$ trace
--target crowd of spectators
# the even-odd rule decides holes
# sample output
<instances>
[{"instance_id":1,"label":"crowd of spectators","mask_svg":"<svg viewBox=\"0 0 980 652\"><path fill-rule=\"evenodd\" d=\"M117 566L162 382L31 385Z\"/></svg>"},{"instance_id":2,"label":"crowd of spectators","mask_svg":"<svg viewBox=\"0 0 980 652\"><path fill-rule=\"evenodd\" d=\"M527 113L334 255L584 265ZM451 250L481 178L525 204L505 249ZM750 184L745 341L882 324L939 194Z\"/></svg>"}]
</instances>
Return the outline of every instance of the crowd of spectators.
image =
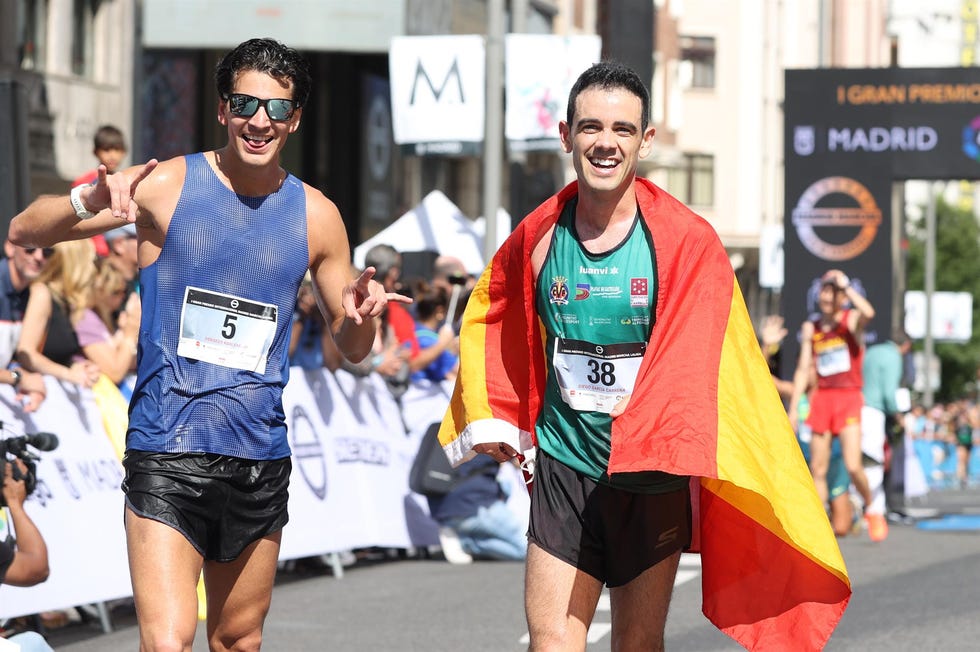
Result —
<instances>
[{"instance_id":1,"label":"crowd of spectators","mask_svg":"<svg viewBox=\"0 0 980 652\"><path fill-rule=\"evenodd\" d=\"M971 481L971 460L974 444L980 442L980 405L974 400L964 398L946 403L938 403L927 409L921 405L915 405L905 418L905 429L915 446L927 449L929 457L928 482L934 486L957 486L964 489Z\"/></svg>"}]
</instances>

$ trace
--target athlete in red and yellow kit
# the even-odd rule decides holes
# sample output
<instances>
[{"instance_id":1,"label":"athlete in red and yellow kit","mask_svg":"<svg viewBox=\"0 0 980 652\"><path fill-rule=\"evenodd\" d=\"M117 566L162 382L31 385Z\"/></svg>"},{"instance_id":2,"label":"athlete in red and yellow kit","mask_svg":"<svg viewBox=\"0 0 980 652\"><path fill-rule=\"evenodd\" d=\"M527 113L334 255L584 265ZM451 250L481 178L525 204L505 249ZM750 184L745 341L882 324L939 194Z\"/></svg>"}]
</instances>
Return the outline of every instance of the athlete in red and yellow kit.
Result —
<instances>
[{"instance_id":1,"label":"athlete in red and yellow kit","mask_svg":"<svg viewBox=\"0 0 980 652\"><path fill-rule=\"evenodd\" d=\"M852 287L847 276L841 270L830 270L822 276L818 302L820 318L803 323L801 330L801 346L789 411L790 422L796 424L797 405L815 369L818 384L810 399L811 407L807 422L812 430L810 466L818 494L825 503L828 498L827 475L831 453L832 436L839 437L845 466L853 484L863 499L865 507L871 504L871 494L862 463L860 414L863 403L862 390L863 332L865 325L874 317L875 311L867 299ZM849 301L853 309L844 309L845 301Z\"/></svg>"}]
</instances>

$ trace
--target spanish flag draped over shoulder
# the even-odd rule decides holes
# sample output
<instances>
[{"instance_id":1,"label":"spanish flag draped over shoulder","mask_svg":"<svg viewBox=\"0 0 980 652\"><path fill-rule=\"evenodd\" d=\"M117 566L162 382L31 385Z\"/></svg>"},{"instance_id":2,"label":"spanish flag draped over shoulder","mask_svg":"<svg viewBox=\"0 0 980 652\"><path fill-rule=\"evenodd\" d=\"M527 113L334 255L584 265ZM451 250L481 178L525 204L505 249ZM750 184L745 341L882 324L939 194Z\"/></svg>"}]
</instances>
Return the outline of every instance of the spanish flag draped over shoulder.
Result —
<instances>
[{"instance_id":1,"label":"spanish flag draped over shoulder","mask_svg":"<svg viewBox=\"0 0 980 652\"><path fill-rule=\"evenodd\" d=\"M627 411L613 422L609 473L654 470L692 476L693 551L702 553L703 613L722 631L750 650L822 650L847 606L852 591L843 559L762 354L727 255L711 225L644 178L635 180L635 189L641 213L652 235L657 273L656 319ZM566 201L578 191L573 182L522 221L484 271L468 302L460 340L460 369L451 403L441 427L440 441L454 464L473 457L473 444L503 441L528 454L534 445L533 434L545 387L546 374L542 327L536 313L529 253L557 220Z\"/></svg>"}]
</instances>

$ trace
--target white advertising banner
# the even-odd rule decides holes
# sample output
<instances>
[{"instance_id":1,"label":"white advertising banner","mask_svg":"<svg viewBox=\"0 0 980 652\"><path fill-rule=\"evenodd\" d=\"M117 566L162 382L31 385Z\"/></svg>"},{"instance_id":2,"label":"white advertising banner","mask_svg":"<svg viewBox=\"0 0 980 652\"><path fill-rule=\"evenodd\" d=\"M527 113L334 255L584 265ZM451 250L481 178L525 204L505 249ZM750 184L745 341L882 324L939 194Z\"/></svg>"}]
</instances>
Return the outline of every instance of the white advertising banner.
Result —
<instances>
[{"instance_id":1,"label":"white advertising banner","mask_svg":"<svg viewBox=\"0 0 980 652\"><path fill-rule=\"evenodd\" d=\"M968 342L972 336L972 295L967 292L934 292L932 296L931 309L932 337L941 341ZM912 339L923 339L926 333L926 304L925 293L921 291L906 291L904 301L905 314L904 327L906 332Z\"/></svg>"},{"instance_id":2,"label":"white advertising banner","mask_svg":"<svg viewBox=\"0 0 980 652\"><path fill-rule=\"evenodd\" d=\"M294 368L283 398L293 458L289 506L290 520L283 532L281 558L288 559L356 548L375 546L403 548L411 546L405 509L408 490L408 473L416 450L402 428L398 407L379 376L355 378L342 370L332 374L323 370L304 371Z\"/></svg>"},{"instance_id":3,"label":"white advertising banner","mask_svg":"<svg viewBox=\"0 0 980 652\"><path fill-rule=\"evenodd\" d=\"M783 225L767 224L762 227L760 234L759 257L759 283L761 287L775 289L782 288L784 281L784 255L783 251L784 231Z\"/></svg>"},{"instance_id":4,"label":"white advertising banner","mask_svg":"<svg viewBox=\"0 0 980 652\"><path fill-rule=\"evenodd\" d=\"M396 37L391 40L389 63L393 131L396 144L410 146L415 154L437 154L456 155L476 153L484 140L485 102L485 49L483 37L478 35L434 36Z\"/></svg>"},{"instance_id":5,"label":"white advertising banner","mask_svg":"<svg viewBox=\"0 0 980 652\"><path fill-rule=\"evenodd\" d=\"M47 397L39 411L28 416L23 413L10 386L0 385L0 419L4 426L3 438L41 432L54 433L58 438L58 445L53 451L41 453L36 469L37 487L28 498L26 510L44 537L48 548L50 576L43 584L26 588L0 585L0 617L10 617L108 600L131 595L123 521L123 495L120 489L123 471L102 425L102 419L91 392L47 377Z\"/></svg>"},{"instance_id":6,"label":"white advertising banner","mask_svg":"<svg viewBox=\"0 0 980 652\"><path fill-rule=\"evenodd\" d=\"M506 100L505 135L510 147L518 150L541 149L557 150L559 146L558 122L565 118L569 92L577 77L590 66L599 61L601 54L601 38L594 35L565 36L540 34L507 34L505 42L505 86Z\"/></svg>"},{"instance_id":7,"label":"white advertising banner","mask_svg":"<svg viewBox=\"0 0 980 652\"><path fill-rule=\"evenodd\" d=\"M378 546L396 548L438 545L438 528L429 516L426 500L408 489L408 475L423 431L446 412L451 386L413 387L403 396L404 412L377 374L358 378L346 372L292 368L283 399L292 454L289 506L290 522L284 527L280 559L286 560L345 550ZM113 450L91 392L47 378L47 396L38 413L24 415L10 386L0 385L0 417L4 439L42 431L56 434L60 443L53 451L41 453L37 468L38 487L29 497L26 508L48 545L50 576L46 582L29 588L0 586L0 619L131 596L123 521L122 467ZM503 464L499 478L510 496L509 504L526 522L529 500L518 469Z\"/></svg>"}]
</instances>

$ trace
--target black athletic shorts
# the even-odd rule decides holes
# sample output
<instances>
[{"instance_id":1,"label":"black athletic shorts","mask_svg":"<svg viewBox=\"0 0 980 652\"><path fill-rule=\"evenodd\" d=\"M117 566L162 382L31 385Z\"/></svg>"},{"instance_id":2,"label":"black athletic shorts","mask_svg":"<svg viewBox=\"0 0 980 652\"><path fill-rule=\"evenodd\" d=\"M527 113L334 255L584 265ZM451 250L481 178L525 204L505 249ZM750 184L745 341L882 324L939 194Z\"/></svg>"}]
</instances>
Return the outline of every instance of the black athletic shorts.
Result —
<instances>
[{"instance_id":1,"label":"black athletic shorts","mask_svg":"<svg viewBox=\"0 0 980 652\"><path fill-rule=\"evenodd\" d=\"M252 460L207 453L163 453L128 450L123 459L125 475L122 485L127 506L137 514L166 524L181 532L207 560L225 562L235 560L249 544L283 528L288 521L287 504L291 461L289 457L275 460Z\"/></svg>"},{"instance_id":2,"label":"black athletic shorts","mask_svg":"<svg viewBox=\"0 0 980 652\"><path fill-rule=\"evenodd\" d=\"M625 585L653 566L691 544L691 519L689 487L662 494L644 494L631 492L598 483L580 474L538 449L532 488L528 539L550 554L566 562L611 587Z\"/></svg>"}]
</instances>

